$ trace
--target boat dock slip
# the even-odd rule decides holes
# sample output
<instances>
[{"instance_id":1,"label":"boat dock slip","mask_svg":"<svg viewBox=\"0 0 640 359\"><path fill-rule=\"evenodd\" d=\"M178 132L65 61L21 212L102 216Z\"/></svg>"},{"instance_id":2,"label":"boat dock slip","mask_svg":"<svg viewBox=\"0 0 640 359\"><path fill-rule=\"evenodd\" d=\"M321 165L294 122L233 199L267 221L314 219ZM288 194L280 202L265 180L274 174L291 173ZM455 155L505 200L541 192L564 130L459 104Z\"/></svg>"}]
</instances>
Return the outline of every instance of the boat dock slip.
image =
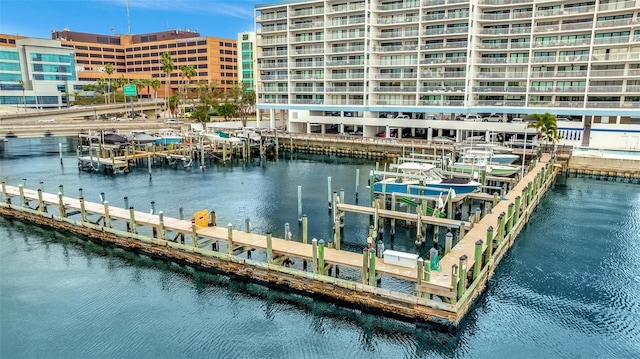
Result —
<instances>
[{"instance_id":1,"label":"boat dock slip","mask_svg":"<svg viewBox=\"0 0 640 359\"><path fill-rule=\"evenodd\" d=\"M508 193L480 221L468 222L364 207L337 204L337 212L349 210L359 213L396 216L400 219L453 228L462 224L466 233L457 245L447 249L440 261L441 270L431 269L430 261L414 254L389 251L384 259L371 245L358 252L340 250L338 241L331 243L313 239L306 243L272 237L270 233L264 234L250 233L228 226L216 226L213 212L201 211L191 220L173 218L156 211L153 202L151 213L129 207L127 197L123 207L113 206L107 201L99 203L85 201L80 188L78 199L63 195L63 187L55 194L2 183L1 215L60 230L72 232L95 240L200 269L217 271L263 283L284 286L304 295L311 293L338 302L412 322L421 321L457 326L466 314L474 300L485 287L496 266L555 177L554 161L546 154L519 183ZM407 284L394 291L377 287L392 277ZM305 216L303 222L303 238L307 238Z\"/></svg>"}]
</instances>

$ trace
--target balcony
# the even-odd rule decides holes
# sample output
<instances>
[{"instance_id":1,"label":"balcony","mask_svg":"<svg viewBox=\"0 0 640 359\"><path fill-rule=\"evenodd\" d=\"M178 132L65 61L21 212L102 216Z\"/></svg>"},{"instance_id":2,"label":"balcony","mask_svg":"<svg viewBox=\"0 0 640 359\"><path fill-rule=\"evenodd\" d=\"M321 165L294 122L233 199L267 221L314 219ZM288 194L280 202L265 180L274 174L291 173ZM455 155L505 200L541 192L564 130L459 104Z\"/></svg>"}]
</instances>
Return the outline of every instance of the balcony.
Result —
<instances>
[{"instance_id":1,"label":"balcony","mask_svg":"<svg viewBox=\"0 0 640 359\"><path fill-rule=\"evenodd\" d=\"M324 100L322 99L294 99L290 102L293 104L315 104L319 105L324 104Z\"/></svg>"},{"instance_id":2,"label":"balcony","mask_svg":"<svg viewBox=\"0 0 640 359\"><path fill-rule=\"evenodd\" d=\"M330 87L326 88L327 92L355 92L360 93L364 91L364 86L332 86L334 87Z\"/></svg>"},{"instance_id":3,"label":"balcony","mask_svg":"<svg viewBox=\"0 0 640 359\"><path fill-rule=\"evenodd\" d=\"M331 48L331 52L333 53L337 53L356 52L362 52L366 49L365 48L364 46L342 46L338 47L335 47Z\"/></svg>"},{"instance_id":4,"label":"balcony","mask_svg":"<svg viewBox=\"0 0 640 359\"><path fill-rule=\"evenodd\" d=\"M495 6L512 5L518 4L529 3L532 1L530 0L481 0L477 3L480 5L491 5Z\"/></svg>"},{"instance_id":5,"label":"balcony","mask_svg":"<svg viewBox=\"0 0 640 359\"><path fill-rule=\"evenodd\" d=\"M327 61L326 64L328 66L360 66L364 65L364 59L360 59L356 60L339 60Z\"/></svg>"},{"instance_id":6,"label":"balcony","mask_svg":"<svg viewBox=\"0 0 640 359\"><path fill-rule=\"evenodd\" d=\"M289 17L294 17L307 16L314 15L314 13L312 9L306 9L302 10L298 10L292 11L289 15Z\"/></svg>"},{"instance_id":7,"label":"balcony","mask_svg":"<svg viewBox=\"0 0 640 359\"><path fill-rule=\"evenodd\" d=\"M430 78L444 78L442 77L451 78L465 78L466 76L466 72L462 71L424 71L426 72L422 72L420 77L421 79Z\"/></svg>"},{"instance_id":8,"label":"balcony","mask_svg":"<svg viewBox=\"0 0 640 359\"><path fill-rule=\"evenodd\" d=\"M288 77L283 75L261 75L260 78L263 81L287 81Z\"/></svg>"},{"instance_id":9,"label":"balcony","mask_svg":"<svg viewBox=\"0 0 640 359\"><path fill-rule=\"evenodd\" d=\"M495 50L508 49L508 43L481 43L483 44L478 44L477 47L478 49L491 50Z\"/></svg>"},{"instance_id":10,"label":"balcony","mask_svg":"<svg viewBox=\"0 0 640 359\"><path fill-rule=\"evenodd\" d=\"M324 92L324 88L322 87L316 87L316 88L309 86L311 87L294 87L292 92L295 93L314 93L312 92L322 93Z\"/></svg>"},{"instance_id":11,"label":"balcony","mask_svg":"<svg viewBox=\"0 0 640 359\"><path fill-rule=\"evenodd\" d=\"M288 53L287 50L279 50L277 51L263 51L262 53L262 57L266 57L283 56L287 56Z\"/></svg>"},{"instance_id":12,"label":"balcony","mask_svg":"<svg viewBox=\"0 0 640 359\"><path fill-rule=\"evenodd\" d=\"M306 23L291 24L289 28L291 30L305 29L312 28L320 28L324 26L324 22L304 22Z\"/></svg>"},{"instance_id":13,"label":"balcony","mask_svg":"<svg viewBox=\"0 0 640 359\"><path fill-rule=\"evenodd\" d=\"M361 11L366 9L366 5L358 5L350 4L348 5L335 5L329 8L328 11L330 13L344 12L357 11Z\"/></svg>"},{"instance_id":14,"label":"balcony","mask_svg":"<svg viewBox=\"0 0 640 359\"><path fill-rule=\"evenodd\" d=\"M415 23L419 21L419 17L415 16L407 16L403 17L380 17L376 19L374 19L374 23L380 25L391 25L400 24Z\"/></svg>"},{"instance_id":15,"label":"balcony","mask_svg":"<svg viewBox=\"0 0 640 359\"><path fill-rule=\"evenodd\" d=\"M397 46L374 46L372 51L375 52L390 52L409 51L416 51L418 47L417 45L399 45Z\"/></svg>"},{"instance_id":16,"label":"balcony","mask_svg":"<svg viewBox=\"0 0 640 359\"><path fill-rule=\"evenodd\" d=\"M629 1L620 2L616 2L605 4L600 4L598 8L599 13L600 12L611 11L615 11L619 10L628 9L634 8L636 6L636 2L635 0L631 0Z\"/></svg>"},{"instance_id":17,"label":"balcony","mask_svg":"<svg viewBox=\"0 0 640 359\"><path fill-rule=\"evenodd\" d=\"M277 63L262 63L258 65L258 69L267 69L282 68L286 68L288 67L288 63L286 62L281 62Z\"/></svg>"},{"instance_id":18,"label":"balcony","mask_svg":"<svg viewBox=\"0 0 640 359\"><path fill-rule=\"evenodd\" d=\"M278 38L263 38L260 44L261 46L268 45L286 44L287 42L287 38L285 37L280 37Z\"/></svg>"},{"instance_id":19,"label":"balcony","mask_svg":"<svg viewBox=\"0 0 640 359\"><path fill-rule=\"evenodd\" d=\"M382 86L380 87L375 87L374 90L376 92L402 92L415 93L417 88L414 86L406 86L402 87L398 86Z\"/></svg>"},{"instance_id":20,"label":"balcony","mask_svg":"<svg viewBox=\"0 0 640 359\"><path fill-rule=\"evenodd\" d=\"M404 9L418 8L421 6L420 5L419 1L413 1L411 2L395 4L391 4L385 5L381 4L376 7L376 10L383 11L399 10Z\"/></svg>"},{"instance_id":21,"label":"balcony","mask_svg":"<svg viewBox=\"0 0 640 359\"><path fill-rule=\"evenodd\" d=\"M629 36L619 36L617 37L598 37L594 38L594 45L599 45L618 44L625 44L629 42Z\"/></svg>"},{"instance_id":22,"label":"balcony","mask_svg":"<svg viewBox=\"0 0 640 359\"><path fill-rule=\"evenodd\" d=\"M590 77L605 77L614 78L624 76L625 69L615 69L613 70L592 70L589 74Z\"/></svg>"},{"instance_id":23,"label":"balcony","mask_svg":"<svg viewBox=\"0 0 640 359\"><path fill-rule=\"evenodd\" d=\"M481 13L480 16L480 20L507 20L510 18L510 14L509 13L497 14L491 14Z\"/></svg>"},{"instance_id":24,"label":"balcony","mask_svg":"<svg viewBox=\"0 0 640 359\"><path fill-rule=\"evenodd\" d=\"M285 25L279 25L277 26L264 26L259 29L258 28L258 33L265 33L278 32L282 32L287 31L287 26Z\"/></svg>"},{"instance_id":25,"label":"balcony","mask_svg":"<svg viewBox=\"0 0 640 359\"><path fill-rule=\"evenodd\" d=\"M339 73L335 74L331 74L329 80L335 80L354 79L364 79L364 73L353 73L349 74L343 73Z\"/></svg>"},{"instance_id":26,"label":"balcony","mask_svg":"<svg viewBox=\"0 0 640 359\"><path fill-rule=\"evenodd\" d=\"M376 74L372 74L375 79L414 79L418 76L417 75L416 73L380 73Z\"/></svg>"},{"instance_id":27,"label":"balcony","mask_svg":"<svg viewBox=\"0 0 640 359\"><path fill-rule=\"evenodd\" d=\"M621 85L619 86L590 86L588 87L589 91L589 93L620 93L624 92L623 90L623 86Z\"/></svg>"},{"instance_id":28,"label":"balcony","mask_svg":"<svg viewBox=\"0 0 640 359\"><path fill-rule=\"evenodd\" d=\"M304 61L306 62L296 62L292 63L292 67L295 68L304 68L319 67L323 67L323 66L322 62L317 61L315 62L308 62Z\"/></svg>"},{"instance_id":29,"label":"balcony","mask_svg":"<svg viewBox=\"0 0 640 359\"><path fill-rule=\"evenodd\" d=\"M301 49L291 49L291 55L293 56L302 55L317 54L321 54L325 53L325 49L323 48L305 48Z\"/></svg>"}]
</instances>

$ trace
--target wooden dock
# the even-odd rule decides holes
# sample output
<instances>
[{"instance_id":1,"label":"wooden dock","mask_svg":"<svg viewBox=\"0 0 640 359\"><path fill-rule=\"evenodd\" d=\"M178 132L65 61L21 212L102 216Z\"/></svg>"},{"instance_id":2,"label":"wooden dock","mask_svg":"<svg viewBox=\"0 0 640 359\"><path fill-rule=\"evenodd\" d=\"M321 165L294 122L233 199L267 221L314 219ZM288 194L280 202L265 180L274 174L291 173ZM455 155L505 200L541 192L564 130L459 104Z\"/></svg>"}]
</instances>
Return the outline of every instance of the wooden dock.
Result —
<instances>
[{"instance_id":1,"label":"wooden dock","mask_svg":"<svg viewBox=\"0 0 640 359\"><path fill-rule=\"evenodd\" d=\"M391 264L376 256L373 248L363 248L362 254L331 248L316 240L309 244L262 235L214 225L197 226L194 221L167 217L162 214L137 211L133 208L120 208L104 203L87 202L82 198L74 198L2 183L3 200L0 204L0 214L40 225L74 232L94 239L151 255L201 268L218 270L260 282L281 285L303 293L313 293L375 312L379 312L410 321L425 321L451 326L458 325L479 293L483 290L495 267L555 177L554 161L548 156L543 156L530 173L478 223L463 223L468 232L457 245L449 250L440 261L442 271L430 270L430 261L420 258L414 267ZM415 291L397 292L377 287L379 280L389 276L413 283ZM336 269L334 278L327 270L332 267L352 268L361 272L362 281L339 279ZM420 221L436 226L459 226L461 221L423 216ZM377 209L378 213L409 221L418 219L417 215ZM371 215L374 208L338 204L337 208ZM283 258L297 258L306 264L303 268L287 266ZM267 253L267 261L251 260L251 249Z\"/></svg>"}]
</instances>

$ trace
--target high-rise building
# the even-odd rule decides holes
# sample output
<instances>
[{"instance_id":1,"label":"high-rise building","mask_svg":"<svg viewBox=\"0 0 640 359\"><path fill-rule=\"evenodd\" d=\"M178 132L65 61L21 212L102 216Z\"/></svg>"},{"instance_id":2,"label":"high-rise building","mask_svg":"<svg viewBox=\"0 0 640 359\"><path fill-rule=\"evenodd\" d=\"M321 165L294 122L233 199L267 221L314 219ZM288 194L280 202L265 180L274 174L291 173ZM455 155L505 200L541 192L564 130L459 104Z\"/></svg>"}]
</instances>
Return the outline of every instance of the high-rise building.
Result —
<instances>
[{"instance_id":1,"label":"high-rise building","mask_svg":"<svg viewBox=\"0 0 640 359\"><path fill-rule=\"evenodd\" d=\"M456 114L473 113L524 114L549 112L556 115L579 116L589 123L640 124L640 2L636 0L590 0L578 1L554 0L340 0L284 0L255 6L255 25L258 36L257 45L258 78L257 93L259 110L288 110L288 121L303 126L313 121L310 117L336 113L377 119L388 114L406 114L411 118L426 118L430 114L453 118Z\"/></svg>"},{"instance_id":2,"label":"high-rise building","mask_svg":"<svg viewBox=\"0 0 640 359\"><path fill-rule=\"evenodd\" d=\"M18 36L0 34L0 105L15 105L18 112L23 108L48 108L65 106L68 102L68 97L76 92L82 91L82 85L77 78L73 50L62 46L60 42L43 39L25 38Z\"/></svg>"},{"instance_id":3,"label":"high-rise building","mask_svg":"<svg viewBox=\"0 0 640 359\"><path fill-rule=\"evenodd\" d=\"M238 76L237 45L235 40L200 35L197 31L183 30L173 30L135 35L110 35L75 32L67 30L60 31L52 30L52 39L60 40L63 47L74 48L79 80L93 82L100 78L110 77L115 78L122 76L128 79L141 79L158 78L162 84L158 90L158 97L165 97L166 74L162 70L161 55L166 52L170 53L175 68L169 75L168 90L172 95L189 81L193 84L202 82L215 83L222 89L229 89L236 84ZM183 77L179 68L184 66L193 66L197 74L190 79ZM112 63L115 72L109 77L103 72L106 63ZM142 96L151 96L152 89L141 89Z\"/></svg>"},{"instance_id":4,"label":"high-rise building","mask_svg":"<svg viewBox=\"0 0 640 359\"><path fill-rule=\"evenodd\" d=\"M238 82L246 84L249 89L254 89L255 85L255 68L256 64L255 57L255 41L256 39L255 32L242 32L238 34L238 39L237 41L239 50L238 53Z\"/></svg>"}]
</instances>

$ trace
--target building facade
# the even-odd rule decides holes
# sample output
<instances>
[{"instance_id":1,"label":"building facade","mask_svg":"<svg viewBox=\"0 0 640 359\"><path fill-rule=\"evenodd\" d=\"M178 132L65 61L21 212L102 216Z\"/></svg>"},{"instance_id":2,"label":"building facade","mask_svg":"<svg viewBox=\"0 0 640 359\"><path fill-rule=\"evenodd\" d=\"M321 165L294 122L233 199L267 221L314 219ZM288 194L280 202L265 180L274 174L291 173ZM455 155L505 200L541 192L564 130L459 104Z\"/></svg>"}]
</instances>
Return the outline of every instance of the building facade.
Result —
<instances>
[{"instance_id":1,"label":"building facade","mask_svg":"<svg viewBox=\"0 0 640 359\"><path fill-rule=\"evenodd\" d=\"M237 42L239 51L238 52L238 83L245 83L249 89L254 89L256 82L255 74L256 62L255 48L256 40L255 32L239 32Z\"/></svg>"},{"instance_id":2,"label":"building facade","mask_svg":"<svg viewBox=\"0 0 640 359\"><path fill-rule=\"evenodd\" d=\"M109 35L75 32L67 30L61 31L53 30L52 39L61 41L62 46L74 49L79 80L93 82L100 78L116 78L123 76L128 79L146 79L157 78L162 82L157 95L165 98L165 88L169 90L169 95L178 92L186 82L197 83L216 83L218 87L226 90L237 84L238 72L237 40L205 36L201 36L198 32L187 30L173 30L137 35ZM161 55L166 52L170 53L174 64L174 69L169 75L169 79L162 70ZM179 69L184 66L193 66L197 74L190 79L183 78ZM114 73L109 76L103 72L106 63L113 63ZM142 96L147 97L151 96L152 89L141 89ZM165 87L167 81L169 86Z\"/></svg>"},{"instance_id":3,"label":"building facade","mask_svg":"<svg viewBox=\"0 0 640 359\"><path fill-rule=\"evenodd\" d=\"M72 49L62 47L60 42L43 39L23 38L23 37L0 34L0 105L7 106L16 106L16 112L30 108L56 108L67 105L69 95L82 90L82 85L77 78L74 53Z\"/></svg>"},{"instance_id":4,"label":"building facade","mask_svg":"<svg viewBox=\"0 0 640 359\"><path fill-rule=\"evenodd\" d=\"M307 116L339 112L367 118L378 118L387 114L407 114L412 118L426 118L431 113L442 119L465 113L492 113L518 115L549 112L556 115L578 116L587 123L640 124L640 0L472 0L312 0L308 1L277 1L255 6L255 25L258 36L258 108L264 111L287 110L289 122L308 122Z\"/></svg>"}]
</instances>

